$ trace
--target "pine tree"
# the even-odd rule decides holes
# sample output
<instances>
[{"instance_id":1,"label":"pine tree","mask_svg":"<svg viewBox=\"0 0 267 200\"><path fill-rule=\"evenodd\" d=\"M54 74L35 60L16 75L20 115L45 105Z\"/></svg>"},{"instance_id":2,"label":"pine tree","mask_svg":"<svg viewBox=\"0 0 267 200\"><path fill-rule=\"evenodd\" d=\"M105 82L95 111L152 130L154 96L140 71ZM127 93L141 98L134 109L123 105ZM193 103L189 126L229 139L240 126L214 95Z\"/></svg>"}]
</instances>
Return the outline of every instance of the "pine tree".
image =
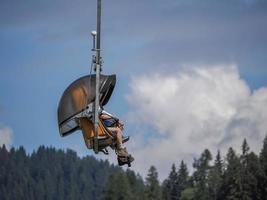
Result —
<instances>
[{"instance_id":1,"label":"pine tree","mask_svg":"<svg viewBox=\"0 0 267 200\"><path fill-rule=\"evenodd\" d=\"M186 165L183 160L182 162L181 160L180 166L178 172L177 182L178 192L178 198L176 199L180 199L182 193L188 186L189 188L189 173Z\"/></svg>"},{"instance_id":2,"label":"pine tree","mask_svg":"<svg viewBox=\"0 0 267 200\"><path fill-rule=\"evenodd\" d=\"M18 149L13 148L8 152L4 147L0 147L0 199L7 200L16 199L27 200L44 199L48 200L56 199L60 200L77 199L87 199L98 200L102 193L102 192L106 185L108 177L113 173L120 171L125 178L126 182L122 187L127 186L127 178L124 172L120 168L112 166L106 161L97 161L93 156L88 156L81 159L77 157L76 153L70 150L64 151L42 146L33 152L30 156L26 154L25 150L22 146ZM125 195L126 198L131 199L131 196Z\"/></svg>"},{"instance_id":3,"label":"pine tree","mask_svg":"<svg viewBox=\"0 0 267 200\"><path fill-rule=\"evenodd\" d=\"M252 194L251 194L249 182L253 180L250 179L253 179L252 175L248 170L248 159L249 151L250 149L246 140L247 139L244 139L242 145L242 153L240 157L241 167L241 175L240 173L241 181L241 198L244 200L252 200L251 198Z\"/></svg>"},{"instance_id":4,"label":"pine tree","mask_svg":"<svg viewBox=\"0 0 267 200\"><path fill-rule=\"evenodd\" d=\"M129 183L131 195L133 200L138 199L144 199L144 185L143 180L140 175L136 175L134 171L127 169L126 172L126 176Z\"/></svg>"},{"instance_id":5,"label":"pine tree","mask_svg":"<svg viewBox=\"0 0 267 200\"><path fill-rule=\"evenodd\" d=\"M212 156L209 150L207 149L206 148L199 159L194 161L193 166L196 170L193 175L195 183L195 198L201 200L208 200L210 196L209 194L208 183L208 177L210 169L210 167L209 163L212 159Z\"/></svg>"},{"instance_id":6,"label":"pine tree","mask_svg":"<svg viewBox=\"0 0 267 200\"><path fill-rule=\"evenodd\" d=\"M165 179L162 184L162 199L165 200L169 200L170 198L170 193L169 195L170 191L169 193L170 188L169 181L168 179Z\"/></svg>"},{"instance_id":7,"label":"pine tree","mask_svg":"<svg viewBox=\"0 0 267 200\"><path fill-rule=\"evenodd\" d=\"M180 200L196 200L199 198L195 197L195 188L191 187L189 187L182 191Z\"/></svg>"},{"instance_id":8,"label":"pine tree","mask_svg":"<svg viewBox=\"0 0 267 200\"><path fill-rule=\"evenodd\" d=\"M262 150L261 150L259 158L261 167L261 175L259 179L259 180L261 199L266 200L267 200L267 135L264 139L263 144Z\"/></svg>"},{"instance_id":9,"label":"pine tree","mask_svg":"<svg viewBox=\"0 0 267 200\"><path fill-rule=\"evenodd\" d=\"M178 185L178 173L177 175L175 164L173 164L171 168L171 172L169 174L168 178L164 181L163 188L163 199L170 200L175 200L179 198Z\"/></svg>"},{"instance_id":10,"label":"pine tree","mask_svg":"<svg viewBox=\"0 0 267 200\"><path fill-rule=\"evenodd\" d=\"M210 198L211 199L215 200L222 199L220 193L221 195L221 189L223 181L223 162L221 158L220 151L218 151L216 157L215 161L214 162L214 166L212 167L211 168L208 178L208 183Z\"/></svg>"},{"instance_id":11,"label":"pine tree","mask_svg":"<svg viewBox=\"0 0 267 200\"><path fill-rule=\"evenodd\" d=\"M130 190L130 186L126 176L122 171L120 171L111 175L108 182L102 198L104 200L126 200L133 199L133 197Z\"/></svg>"},{"instance_id":12,"label":"pine tree","mask_svg":"<svg viewBox=\"0 0 267 200\"><path fill-rule=\"evenodd\" d=\"M230 147L228 151L226 159L227 163L226 170L224 174L222 190L223 190L223 194L222 195L223 199L228 200L237 200L241 199L242 194L241 181L241 165L239 157L236 154L234 150Z\"/></svg>"},{"instance_id":13,"label":"pine tree","mask_svg":"<svg viewBox=\"0 0 267 200\"><path fill-rule=\"evenodd\" d=\"M151 166L149 170L146 178L145 195L147 200L161 200L162 198L161 192L161 188L159 184L158 178L158 174L156 168L153 166Z\"/></svg>"},{"instance_id":14,"label":"pine tree","mask_svg":"<svg viewBox=\"0 0 267 200\"><path fill-rule=\"evenodd\" d=\"M254 200L260 200L265 199L261 196L261 192L260 188L261 188L260 182L260 178L261 178L263 173L261 168L259 159L257 155L254 153L252 152L248 154L247 159L248 159L247 164L247 168L248 174L249 192L250 198Z\"/></svg>"},{"instance_id":15,"label":"pine tree","mask_svg":"<svg viewBox=\"0 0 267 200\"><path fill-rule=\"evenodd\" d=\"M7 186L7 177L10 172L9 164L10 160L10 154L7 150L5 144L1 146L0 147L0 170L0 199L10 199L9 196L6 186Z\"/></svg>"},{"instance_id":16,"label":"pine tree","mask_svg":"<svg viewBox=\"0 0 267 200\"><path fill-rule=\"evenodd\" d=\"M111 165L106 161L99 161L90 155L83 158L79 158L76 153L70 150L65 151L41 146L35 151L31 155L27 155L23 146L17 149L11 148L9 152L4 145L0 148L0 199L6 200L13 199L25 199L29 200L38 199L57 199L62 200L74 199L111 200L115 199L122 200L126 199L129 200L141 199L148 200L173 199L186 200L251 200L267 200L267 136L265 137L259 157L254 153L250 151L248 143L244 140L242 146L242 152L239 157L231 147L229 149L224 163L218 150L213 166L210 165L211 155L207 149L201 154L200 158L195 160L193 166L196 169L192 176L189 176L186 164L182 161L179 167L178 171L173 163L168 177L163 183L163 196L162 196L156 168L151 165L144 183L142 178L129 169L125 171L118 167Z\"/></svg>"},{"instance_id":17,"label":"pine tree","mask_svg":"<svg viewBox=\"0 0 267 200\"><path fill-rule=\"evenodd\" d=\"M9 153L6 148L6 147L4 143L1 147L0 145L0 159L1 161L0 166L2 166L7 162L9 157Z\"/></svg>"}]
</instances>

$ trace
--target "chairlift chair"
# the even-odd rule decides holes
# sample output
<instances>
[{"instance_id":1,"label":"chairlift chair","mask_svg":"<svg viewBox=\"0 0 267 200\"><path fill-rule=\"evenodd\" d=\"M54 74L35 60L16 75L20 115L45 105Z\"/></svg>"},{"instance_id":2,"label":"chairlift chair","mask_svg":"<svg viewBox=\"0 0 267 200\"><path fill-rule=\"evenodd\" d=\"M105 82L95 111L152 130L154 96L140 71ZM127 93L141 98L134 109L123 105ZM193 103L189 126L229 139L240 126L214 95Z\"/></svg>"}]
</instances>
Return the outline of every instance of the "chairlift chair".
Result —
<instances>
[{"instance_id":1,"label":"chairlift chair","mask_svg":"<svg viewBox=\"0 0 267 200\"><path fill-rule=\"evenodd\" d=\"M82 131L85 143L88 149L94 149L94 140L95 134L93 118L94 118L95 85L96 74L93 75L89 75L82 77L71 83L68 87L64 92L60 100L58 108L58 124L60 135L64 137L78 130ZM111 96L116 83L116 75L100 75L99 104L101 107L105 106L108 102ZM115 138L111 132L107 129L100 118L98 126L98 150L103 152L107 154L106 147L111 146L109 147L114 148L116 143ZM124 142L129 139L128 138L124 138Z\"/></svg>"},{"instance_id":2,"label":"chairlift chair","mask_svg":"<svg viewBox=\"0 0 267 200\"><path fill-rule=\"evenodd\" d=\"M104 75L100 73L101 71L102 61L100 44L101 20L101 0L97 0L97 31L92 31L93 41L93 47L92 51L96 53L92 57L91 71L94 65L95 74L90 74L82 77L70 84L61 97L58 108L58 124L60 135L63 137L73 133L77 130L82 130L86 146L90 149L94 149L95 153L101 151L107 154L106 147L110 146L110 147L114 148L116 143L116 139L113 135L99 118L99 108L101 108L107 104L111 96L116 83L116 75ZM130 139L126 137L123 140L124 143Z\"/></svg>"}]
</instances>

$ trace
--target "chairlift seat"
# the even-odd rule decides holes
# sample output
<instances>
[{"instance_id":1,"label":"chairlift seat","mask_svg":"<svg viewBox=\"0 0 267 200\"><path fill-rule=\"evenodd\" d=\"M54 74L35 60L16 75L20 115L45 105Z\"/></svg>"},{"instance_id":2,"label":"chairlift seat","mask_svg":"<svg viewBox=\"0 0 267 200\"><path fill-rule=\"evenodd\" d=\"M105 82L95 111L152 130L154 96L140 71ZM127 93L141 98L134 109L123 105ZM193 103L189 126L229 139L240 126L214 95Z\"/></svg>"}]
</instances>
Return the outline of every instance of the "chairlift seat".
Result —
<instances>
[{"instance_id":1,"label":"chairlift seat","mask_svg":"<svg viewBox=\"0 0 267 200\"><path fill-rule=\"evenodd\" d=\"M106 148L108 146L112 147L110 148L115 148L116 146L116 135L115 135L110 131L108 129L104 124L102 120L100 119L99 118L98 135L98 140L99 150ZM92 149L93 147L93 140L95 135L94 126L91 120L87 118L80 118L80 127L83 133L85 143L88 149ZM130 137L128 136L124 136L122 142L124 143L128 141Z\"/></svg>"}]
</instances>

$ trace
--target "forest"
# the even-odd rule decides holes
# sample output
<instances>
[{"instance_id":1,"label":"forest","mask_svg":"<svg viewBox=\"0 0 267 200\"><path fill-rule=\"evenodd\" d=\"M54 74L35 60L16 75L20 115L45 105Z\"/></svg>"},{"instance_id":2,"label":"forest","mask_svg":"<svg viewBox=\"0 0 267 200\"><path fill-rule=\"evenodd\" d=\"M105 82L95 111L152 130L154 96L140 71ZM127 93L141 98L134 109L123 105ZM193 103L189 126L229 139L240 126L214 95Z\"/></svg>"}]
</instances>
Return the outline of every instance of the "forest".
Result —
<instances>
[{"instance_id":1,"label":"forest","mask_svg":"<svg viewBox=\"0 0 267 200\"><path fill-rule=\"evenodd\" d=\"M23 147L7 149L4 144L0 149L0 200L29 200L33 199L60 200L84 199L95 200L263 200L267 199L267 136L263 142L262 148L258 155L251 151L245 138L241 146L241 152L239 155L233 148L229 148L227 154L222 156L219 150L214 158L209 150L205 149L193 162L193 171L189 173L189 168L183 160L179 163L173 162L168 177L161 183L158 178L158 173L155 166L151 166L148 171L146 177L142 177L137 173L129 169L122 168L112 164L107 161L99 160L92 156L80 157L72 150L59 150L52 147L41 146L30 154L28 155Z\"/></svg>"}]
</instances>

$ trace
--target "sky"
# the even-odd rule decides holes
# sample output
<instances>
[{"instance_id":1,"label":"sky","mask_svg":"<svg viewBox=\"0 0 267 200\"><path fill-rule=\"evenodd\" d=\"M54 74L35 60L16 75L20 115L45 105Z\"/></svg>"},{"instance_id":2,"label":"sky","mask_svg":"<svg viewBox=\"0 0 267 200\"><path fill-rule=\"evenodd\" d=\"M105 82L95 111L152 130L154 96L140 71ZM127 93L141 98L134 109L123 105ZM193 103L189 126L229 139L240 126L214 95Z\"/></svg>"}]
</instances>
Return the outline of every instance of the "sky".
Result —
<instances>
[{"instance_id":1,"label":"sky","mask_svg":"<svg viewBox=\"0 0 267 200\"><path fill-rule=\"evenodd\" d=\"M190 164L205 148L209 148L214 156L219 148L224 153L231 146L239 150L243 139L246 138L252 151L259 152L267 131L267 1L263 0L167 0L163 1L155 0L138 1L123 0L103 1L102 38L103 74L117 74L117 84L106 110L120 117L126 124L125 134L130 135L131 139L127 144L129 150L136 159L132 168L144 176L151 165L156 165L161 179L167 176L173 162L177 165L183 160ZM29 153L42 145L73 149L81 156L92 155L92 152L86 149L80 132L76 132L67 137L60 138L57 125L57 108L60 97L69 84L90 72L92 40L90 33L95 30L96 0L54 0L40 1L36 0L20 1L0 0L0 145L4 144L9 147L24 146ZM97 155L98 158L108 159L115 163L115 156L113 152L110 157Z\"/></svg>"}]
</instances>

